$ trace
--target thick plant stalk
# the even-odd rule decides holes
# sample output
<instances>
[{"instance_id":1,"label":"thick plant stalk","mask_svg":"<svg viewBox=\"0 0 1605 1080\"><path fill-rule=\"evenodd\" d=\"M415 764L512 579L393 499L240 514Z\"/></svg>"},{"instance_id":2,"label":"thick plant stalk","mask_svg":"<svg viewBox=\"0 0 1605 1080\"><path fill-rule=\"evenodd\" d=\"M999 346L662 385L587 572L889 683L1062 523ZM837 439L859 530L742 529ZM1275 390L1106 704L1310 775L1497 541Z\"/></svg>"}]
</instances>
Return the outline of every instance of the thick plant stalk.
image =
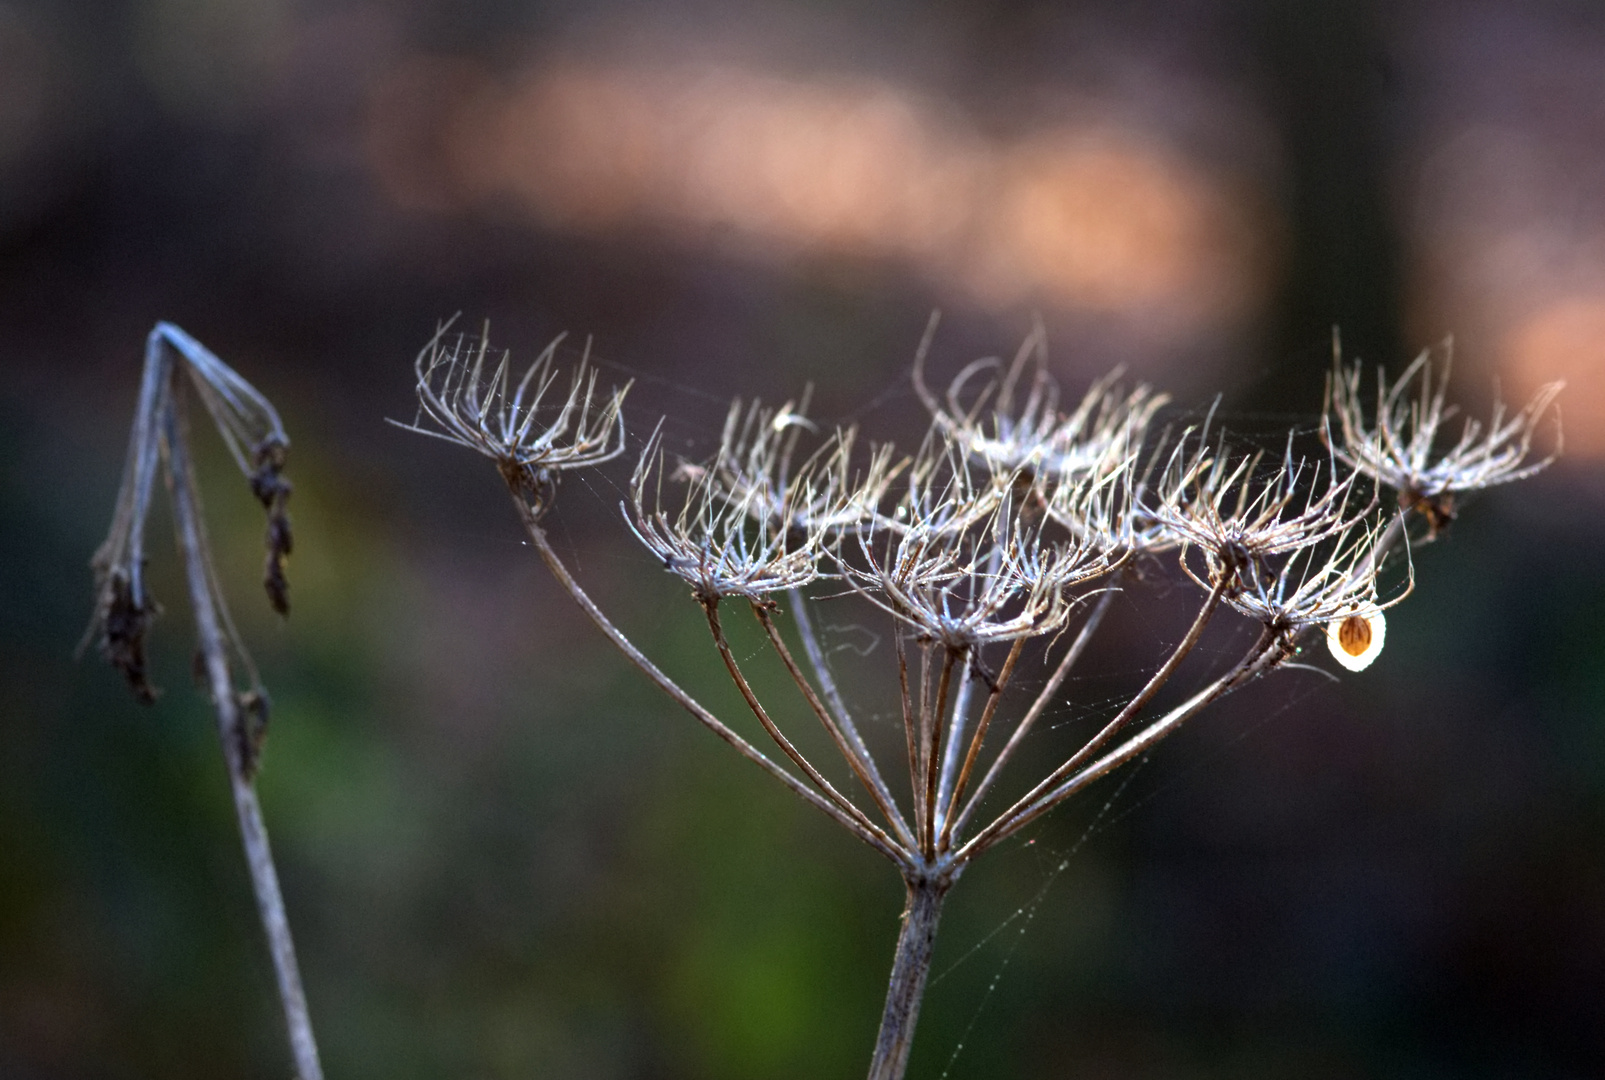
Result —
<instances>
[{"instance_id":1,"label":"thick plant stalk","mask_svg":"<svg viewBox=\"0 0 1605 1080\"><path fill-rule=\"evenodd\" d=\"M950 883L925 879L908 881L906 903L879 1033L867 1080L901 1080L906 1071L919 1012L927 983L942 905Z\"/></svg>"},{"instance_id":2,"label":"thick plant stalk","mask_svg":"<svg viewBox=\"0 0 1605 1080\"><path fill-rule=\"evenodd\" d=\"M299 1080L324 1080L281 890L247 756L249 742L228 661L228 651L219 610L214 599L212 573L183 425L176 407L167 410L164 433L170 473L172 511L195 618L199 648L215 710L232 795L259 914L269 944L289 1040Z\"/></svg>"}]
</instances>

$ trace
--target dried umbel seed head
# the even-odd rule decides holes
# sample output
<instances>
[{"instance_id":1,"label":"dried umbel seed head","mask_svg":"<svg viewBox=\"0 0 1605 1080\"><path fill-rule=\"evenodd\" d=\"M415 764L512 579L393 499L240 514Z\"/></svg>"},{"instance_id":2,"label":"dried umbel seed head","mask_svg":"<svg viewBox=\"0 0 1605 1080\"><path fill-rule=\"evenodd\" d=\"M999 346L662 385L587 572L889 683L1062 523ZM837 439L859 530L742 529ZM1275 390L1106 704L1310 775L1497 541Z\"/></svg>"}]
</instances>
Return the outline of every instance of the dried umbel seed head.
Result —
<instances>
[{"instance_id":1,"label":"dried umbel seed head","mask_svg":"<svg viewBox=\"0 0 1605 1080\"><path fill-rule=\"evenodd\" d=\"M634 646L581 588L530 513L525 528L548 567L613 644L667 695L744 756L894 863L910 891L871 1077L903 1077L942 897L971 859L1027 829L1074 794L1136 759L1215 702L1289 662L1324 627L1332 655L1349 671L1373 663L1386 637L1383 611L1413 586L1408 524L1418 512L1435 528L1456 491L1526 475L1528 437L1550 399L1542 396L1519 418L1469 426L1459 447L1433 461L1432 437L1448 412L1437 383L1411 408L1385 387L1375 431L1357 408L1356 375L1343 374L1329 393L1326 457L1295 459L1293 434L1283 455L1235 452L1206 422L1179 435L1147 432L1161 398L1144 388L1125 395L1104 379L1067 415L1044 364L1040 329L1010 366L987 360L966 368L941 396L925 383L922 345L913 384L931 419L922 447L906 461L882 446L855 465L851 431L825 438L797 405L732 407L714 460L673 465L653 437L635 473L627 519L644 545L691 587L732 683L785 760L773 759L720 720ZM1105 721L1007 806L986 799L1064 688L1116 597L1152 580L1162 551L1178 553L1181 572L1206 593L1188 628L1130 697L1087 702ZM839 689L807 608L850 591L895 620L892 649L909 781L906 803L889 788ZM572 432L529 457L525 386L550 382L543 370L510 391L504 365L485 380L482 349L432 385L433 366L420 371L420 397L451 438L495 457L512 487L553 483ZM748 677L720 619L725 598L743 598L781 662L874 807L838 790L787 735ZM1234 664L1192 660L1218 614L1231 611L1258 622L1253 642ZM1023 689L1032 695L1001 746L994 725ZM798 664L778 620L788 614L814 670L813 680ZM1382 511L1376 484L1394 484L1399 512ZM1172 678L1198 669L1202 684L1177 694ZM1043 660L1049 677L1013 680L1016 671ZM1409 574L1381 569L1400 544ZM683 500L664 510L663 486L684 486ZM834 577L827 596L807 596L802 586ZM771 594L792 589L783 614Z\"/></svg>"},{"instance_id":2,"label":"dried umbel seed head","mask_svg":"<svg viewBox=\"0 0 1605 1080\"><path fill-rule=\"evenodd\" d=\"M1077 589L1116 570L1126 559L1128 553L1107 548L1093 535L1056 542L1048 540L1039 526L1023 525L1006 497L995 504L986 519L964 529L927 526L919 520L876 537L859 534L855 559L842 559L842 567L861 595L914 629L920 637L958 650L1057 632L1075 606Z\"/></svg>"},{"instance_id":3,"label":"dried umbel seed head","mask_svg":"<svg viewBox=\"0 0 1605 1080\"><path fill-rule=\"evenodd\" d=\"M1407 563L1406 579L1395 595L1379 605L1378 600L1380 570L1379 543L1389 526L1379 521L1358 521L1333 541L1315 544L1275 558L1254 560L1245 564L1224 599L1230 607L1261 622L1283 635L1294 637L1312 627L1326 625L1357 610L1379 610L1402 601L1413 589L1414 575L1413 562ZM1210 586L1194 573L1184 557L1182 567L1202 588Z\"/></svg>"},{"instance_id":4,"label":"dried umbel seed head","mask_svg":"<svg viewBox=\"0 0 1605 1080\"><path fill-rule=\"evenodd\" d=\"M709 493L744 508L748 514L775 527L832 538L872 522L890 485L903 468L890 446L872 448L866 461L854 462L858 431L849 427L819 439L819 426L805 416L806 394L801 406L789 401L778 409L764 407L760 402L732 402L716 458L709 466L683 462L676 468L676 477L693 482L707 481Z\"/></svg>"},{"instance_id":5,"label":"dried umbel seed head","mask_svg":"<svg viewBox=\"0 0 1605 1080\"><path fill-rule=\"evenodd\" d=\"M1353 611L1328 623L1327 638L1328 647L1334 658L1347 670L1358 672L1370 666L1379 654L1385 642L1386 626L1385 616L1380 608L1372 606Z\"/></svg>"},{"instance_id":6,"label":"dried umbel seed head","mask_svg":"<svg viewBox=\"0 0 1605 1080\"><path fill-rule=\"evenodd\" d=\"M415 423L396 426L469 447L494 460L515 497L526 511L537 518L549 508L561 471L605 463L624 452L625 432L621 408L630 383L602 397L597 394L597 376L584 356L574 370L560 405L547 405L547 395L558 378L553 359L563 338L554 339L514 384L507 352L488 364L490 349L486 335L473 345L461 339L450 349L443 343L450 323L446 323L418 356L414 366L420 411ZM425 415L438 429L421 426Z\"/></svg>"},{"instance_id":7,"label":"dried umbel seed head","mask_svg":"<svg viewBox=\"0 0 1605 1080\"><path fill-rule=\"evenodd\" d=\"M759 603L772 593L800 587L818 578L826 531L821 523L806 524L809 517L798 508L809 507L822 520L831 517L831 503L824 487L816 486L812 468L830 456L812 458L795 475L782 480L759 465L750 483L743 484L738 492L722 488L723 456L710 467L675 468L673 475L687 485L680 508L672 514L663 510L664 457L658 435L652 436L633 476L631 506L625 509L626 519L638 539L662 561L665 568L685 580L700 603L711 606L724 597L737 596Z\"/></svg>"},{"instance_id":8,"label":"dried umbel seed head","mask_svg":"<svg viewBox=\"0 0 1605 1080\"><path fill-rule=\"evenodd\" d=\"M1455 443L1440 447L1440 432L1459 410L1446 404L1450 359L1446 346L1444 361L1435 371L1430 352L1423 352L1391 387L1379 372L1374 420L1367 420L1360 389L1362 371L1358 364L1346 368L1334 349L1334 369L1328 381L1323 436L1341 462L1397 492L1400 508L1422 512L1432 535L1455 517L1455 494L1486 488L1531 476L1548 466L1559 452L1560 432L1556 398L1565 384L1558 382L1543 385L1525 407L1511 416L1502 402L1496 402L1487 423L1467 418ZM1554 413L1556 451L1535 461L1533 444L1540 422Z\"/></svg>"},{"instance_id":9,"label":"dried umbel seed head","mask_svg":"<svg viewBox=\"0 0 1605 1080\"><path fill-rule=\"evenodd\" d=\"M1309 551L1327 541L1348 535L1367 520L1374 504L1352 507L1355 473L1343 474L1333 462L1310 464L1293 460L1291 441L1280 465L1262 474L1260 454L1232 460L1223 452L1185 451L1185 436L1166 471L1163 489L1150 512L1156 520L1185 546L1194 546L1204 552L1208 581L1192 576L1206 589L1225 583L1228 599L1240 591L1254 591L1264 584L1270 560Z\"/></svg>"},{"instance_id":10,"label":"dried umbel seed head","mask_svg":"<svg viewBox=\"0 0 1605 1080\"><path fill-rule=\"evenodd\" d=\"M1127 393L1117 386L1123 373L1119 368L1093 384L1077 407L1069 414L1059 412L1060 388L1046 368L1046 334L1039 324L1009 367L971 393L971 386L983 372L997 372L1002 366L995 358L968 364L952 381L940 400L924 380L924 346L917 357L913 377L916 392L931 415L933 428L994 474L1041 489L1048 498L1056 485L1119 469L1141 446L1153 417L1169 398L1142 384ZM1031 377L1022 397L1018 396L1029 365Z\"/></svg>"}]
</instances>

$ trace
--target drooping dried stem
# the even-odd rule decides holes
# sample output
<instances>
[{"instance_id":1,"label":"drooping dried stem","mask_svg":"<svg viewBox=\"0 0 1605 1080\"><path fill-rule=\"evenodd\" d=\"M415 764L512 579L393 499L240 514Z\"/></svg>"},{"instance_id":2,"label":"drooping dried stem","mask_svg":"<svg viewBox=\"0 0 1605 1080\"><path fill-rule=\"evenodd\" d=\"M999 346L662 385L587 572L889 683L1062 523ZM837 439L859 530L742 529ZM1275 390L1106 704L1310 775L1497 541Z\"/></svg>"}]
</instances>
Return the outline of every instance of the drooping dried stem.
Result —
<instances>
[{"instance_id":1,"label":"drooping dried stem","mask_svg":"<svg viewBox=\"0 0 1605 1080\"><path fill-rule=\"evenodd\" d=\"M163 428L168 460L173 514L210 694L214 704L233 799L260 919L268 940L291 1048L300 1080L322 1080L323 1075L286 912L260 806L251 777L253 765L246 750L250 742L229 665L223 615L216 604L209 557L182 417L175 400L167 412Z\"/></svg>"},{"instance_id":2,"label":"drooping dried stem","mask_svg":"<svg viewBox=\"0 0 1605 1080\"><path fill-rule=\"evenodd\" d=\"M172 358L157 332L148 336L140 391L113 520L107 537L90 562L96 578L96 609L78 651L95 641L102 655L119 670L141 704L153 704L160 692L147 681L145 632L160 609L144 588L145 528L156 477L161 469L162 419L168 411L172 385Z\"/></svg>"}]
</instances>

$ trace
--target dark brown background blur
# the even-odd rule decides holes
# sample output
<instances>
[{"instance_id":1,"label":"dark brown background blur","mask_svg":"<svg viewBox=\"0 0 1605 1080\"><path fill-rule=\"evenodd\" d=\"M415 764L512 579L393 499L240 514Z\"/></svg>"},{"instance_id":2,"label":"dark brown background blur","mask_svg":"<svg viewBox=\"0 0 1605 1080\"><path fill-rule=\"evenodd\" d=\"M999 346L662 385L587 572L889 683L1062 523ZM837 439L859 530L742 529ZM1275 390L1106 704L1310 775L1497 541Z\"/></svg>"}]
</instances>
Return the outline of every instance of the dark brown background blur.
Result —
<instances>
[{"instance_id":1,"label":"dark brown background blur","mask_svg":"<svg viewBox=\"0 0 1605 1080\"><path fill-rule=\"evenodd\" d=\"M382 422L411 416L409 361L441 317L459 311L529 357L558 331L591 334L608 378L638 377L629 412L637 436L667 412L675 446L706 451L728 397L816 389L816 415L906 437L918 422L905 373L929 310L944 309L937 367L1012 348L1040 312L1058 375L1076 391L1118 362L1195 408L1224 391L1227 422L1250 435L1314 421L1335 323L1350 354L1398 366L1454 333L1457 394L1476 408L1566 377L1567 458L1541 479L1483 497L1418 562L1420 580L1374 669L1338 684L1293 672L1206 715L1143 768L1056 877L1110 787L969 874L944 924L934 983L915 1052L914 1077L1594 1077L1605 1070L1605 484L1605 14L1595 3L1227 2L661 4L562 0L0 0L0 1078L281 1078L289 1071L208 713L186 678L189 631L165 536L156 533L158 706L142 710L98 661L71 659L91 604L87 561L109 518L145 334L158 318L189 329L278 403L293 438L293 618L280 625L257 594L260 517L215 444L203 480L237 613L277 703L261 787L331 1078L846 1077L860 1074L874 1033L901 897L893 874L644 688L542 576L487 465ZM713 676L693 610L617 522L617 470L566 486L554 528L590 586L667 666L694 682ZM1136 621L1114 666L1151 662L1157 639ZM1007 921L1048 883L1032 920Z\"/></svg>"}]
</instances>

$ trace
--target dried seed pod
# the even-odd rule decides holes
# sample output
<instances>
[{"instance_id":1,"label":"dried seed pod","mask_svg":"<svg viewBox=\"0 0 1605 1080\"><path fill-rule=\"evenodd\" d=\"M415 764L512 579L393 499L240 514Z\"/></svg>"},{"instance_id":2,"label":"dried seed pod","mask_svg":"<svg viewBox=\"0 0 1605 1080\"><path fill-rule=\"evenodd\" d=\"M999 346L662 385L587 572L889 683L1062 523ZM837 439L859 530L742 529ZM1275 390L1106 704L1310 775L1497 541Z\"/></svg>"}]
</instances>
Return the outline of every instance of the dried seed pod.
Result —
<instances>
[{"instance_id":1,"label":"dried seed pod","mask_svg":"<svg viewBox=\"0 0 1605 1080\"><path fill-rule=\"evenodd\" d=\"M287 501L293 489L291 483L282 476L287 446L276 438L271 437L254 447L252 455L256 470L249 477L252 491L267 512L268 517L264 541L266 550L263 583L272 607L280 615L288 615L288 583L285 573L285 562L293 548L293 536L286 508Z\"/></svg>"},{"instance_id":2,"label":"dried seed pod","mask_svg":"<svg viewBox=\"0 0 1605 1080\"><path fill-rule=\"evenodd\" d=\"M159 605L148 597L136 601L126 575L116 571L110 576L107 587L109 594L104 614L101 618L100 649L105 659L120 671L139 702L148 705L155 701L160 692L148 682L145 636L151 620L159 613Z\"/></svg>"},{"instance_id":3,"label":"dried seed pod","mask_svg":"<svg viewBox=\"0 0 1605 1080\"><path fill-rule=\"evenodd\" d=\"M236 695L237 723L236 735L242 773L248 779L254 778L260 762L270 717L271 702L264 688L259 687Z\"/></svg>"}]
</instances>

